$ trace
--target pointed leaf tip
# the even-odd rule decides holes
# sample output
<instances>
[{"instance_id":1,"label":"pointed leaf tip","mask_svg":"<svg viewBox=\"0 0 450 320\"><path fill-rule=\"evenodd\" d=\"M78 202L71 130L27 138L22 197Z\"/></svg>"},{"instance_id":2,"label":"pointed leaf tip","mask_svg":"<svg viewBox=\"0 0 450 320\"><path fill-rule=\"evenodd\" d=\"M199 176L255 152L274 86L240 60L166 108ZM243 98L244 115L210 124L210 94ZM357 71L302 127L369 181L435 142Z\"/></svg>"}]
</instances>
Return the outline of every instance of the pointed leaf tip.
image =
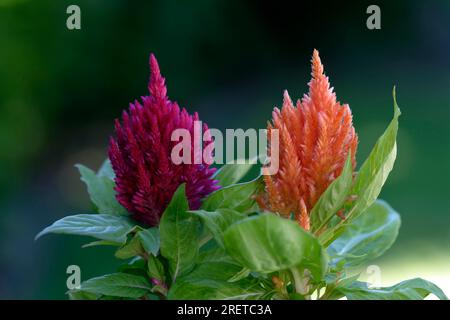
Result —
<instances>
[{"instance_id":1,"label":"pointed leaf tip","mask_svg":"<svg viewBox=\"0 0 450 320\"><path fill-rule=\"evenodd\" d=\"M394 105L394 117L397 117L401 115L401 111L397 103L396 94L396 87L394 84L392 94L393 95Z\"/></svg>"}]
</instances>

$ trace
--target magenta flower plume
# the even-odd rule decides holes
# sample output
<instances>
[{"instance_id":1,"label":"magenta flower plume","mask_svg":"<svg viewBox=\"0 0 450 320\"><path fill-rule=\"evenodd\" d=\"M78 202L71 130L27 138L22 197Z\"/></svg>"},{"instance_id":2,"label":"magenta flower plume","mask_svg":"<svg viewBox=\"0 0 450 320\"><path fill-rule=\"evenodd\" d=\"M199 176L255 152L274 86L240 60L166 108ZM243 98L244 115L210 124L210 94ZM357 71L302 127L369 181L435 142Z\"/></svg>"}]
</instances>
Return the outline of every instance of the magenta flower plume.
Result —
<instances>
[{"instance_id":1,"label":"magenta flower plume","mask_svg":"<svg viewBox=\"0 0 450 320\"><path fill-rule=\"evenodd\" d=\"M148 87L150 95L141 98L143 102L130 103L129 112L124 111L122 117L122 123L116 118L115 125L116 138L110 137L109 156L115 175L117 199L133 216L137 220L151 226L158 225L160 218L176 190L181 183L186 183L186 195L188 199L190 209L194 210L200 207L202 198L219 188L212 176L216 169L210 167L202 159L199 164L175 164L171 159L171 151L178 141L171 141L172 132L176 129L187 129L194 138L194 122L200 120L197 113L190 115L184 108L180 109L176 102L172 102L168 99L165 79L161 76L160 71L156 58L151 53L150 58L150 79ZM191 148L192 159L194 159L194 139L191 139L192 143ZM206 148L213 141L209 141L202 148ZM203 131L208 130L207 126L203 123ZM195 152L197 156L199 151Z\"/></svg>"}]
</instances>

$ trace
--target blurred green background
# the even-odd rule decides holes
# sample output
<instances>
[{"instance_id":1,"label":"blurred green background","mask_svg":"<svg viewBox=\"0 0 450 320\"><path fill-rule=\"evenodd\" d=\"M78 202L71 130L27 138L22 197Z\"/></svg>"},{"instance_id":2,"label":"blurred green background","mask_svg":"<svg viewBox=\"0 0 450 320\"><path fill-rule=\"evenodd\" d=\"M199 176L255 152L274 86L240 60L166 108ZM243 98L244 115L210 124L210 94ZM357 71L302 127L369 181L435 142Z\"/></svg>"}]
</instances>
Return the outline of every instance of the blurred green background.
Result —
<instances>
[{"instance_id":1,"label":"blurred green background","mask_svg":"<svg viewBox=\"0 0 450 320\"><path fill-rule=\"evenodd\" d=\"M382 29L370 31L366 27L368 1L302 1L295 6L279 1L264 4L259 1L200 0L194 1L134 1L116 0L54 1L0 0L0 298L17 299L65 299L67 265L80 265L83 279L114 271L118 263L108 248L79 248L89 240L65 236L48 236L34 243L35 234L53 221L68 214L90 212L89 199L73 165L80 162L96 169L105 158L108 138L113 128L113 121L131 101L147 93L149 52L155 52L167 82L170 97L192 112L199 111L201 118L214 128L263 128L270 117L272 108L281 104L283 89L287 88L294 99L300 98L306 91L310 75L309 62L313 48L317 48L340 101L350 103L360 140L358 156L360 164L392 117L392 87L397 84L397 98L403 114L400 120L399 153L395 167L381 196L402 214L402 226L398 241L384 257L373 263L381 265L383 283L387 284L410 277L421 276L438 284L450 295L450 165L450 1L375 1L381 8ZM75 3L81 7L82 30L69 31L66 27L66 7Z\"/></svg>"}]
</instances>

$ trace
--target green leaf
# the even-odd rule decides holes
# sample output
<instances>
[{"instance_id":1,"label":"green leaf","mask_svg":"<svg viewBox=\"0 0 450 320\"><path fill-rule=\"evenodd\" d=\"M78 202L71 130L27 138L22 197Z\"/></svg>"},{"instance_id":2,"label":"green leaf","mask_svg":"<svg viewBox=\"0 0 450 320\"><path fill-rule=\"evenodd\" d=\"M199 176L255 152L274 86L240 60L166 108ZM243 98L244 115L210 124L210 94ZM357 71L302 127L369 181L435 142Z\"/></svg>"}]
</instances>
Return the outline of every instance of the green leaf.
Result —
<instances>
[{"instance_id":1,"label":"green leaf","mask_svg":"<svg viewBox=\"0 0 450 320\"><path fill-rule=\"evenodd\" d=\"M299 266L308 266L309 271L315 274L324 274L326 268L324 258L324 251L315 237L305 231L293 221L279 217L273 214L264 214L247 218L232 225L224 234L224 241L227 252L236 260L249 269L256 272L267 273Z\"/></svg>"},{"instance_id":2,"label":"green leaf","mask_svg":"<svg viewBox=\"0 0 450 320\"><path fill-rule=\"evenodd\" d=\"M401 113L396 101L395 87L393 91L394 107L394 116L391 122L385 131L375 145L369 156L362 165L355 179L354 186L352 187L351 194L357 195L357 199L354 203L348 215L350 219L354 219L366 209L377 199L382 187L394 165L397 150L396 143L396 139L398 128L398 118Z\"/></svg>"},{"instance_id":3,"label":"green leaf","mask_svg":"<svg viewBox=\"0 0 450 320\"><path fill-rule=\"evenodd\" d=\"M88 292L82 291L83 290L78 290L74 289L76 290L71 290L66 293L69 295L69 300L97 300L99 297L99 295Z\"/></svg>"},{"instance_id":4,"label":"green leaf","mask_svg":"<svg viewBox=\"0 0 450 320\"><path fill-rule=\"evenodd\" d=\"M132 259L126 263L119 266L118 270L119 271L117 272L130 274L143 277L147 277L148 276L147 271L147 261L144 259L138 256L137 256Z\"/></svg>"},{"instance_id":5,"label":"green leaf","mask_svg":"<svg viewBox=\"0 0 450 320\"><path fill-rule=\"evenodd\" d=\"M305 300L305 296L300 294L296 292L294 292L290 294L289 297L290 300Z\"/></svg>"},{"instance_id":6,"label":"green leaf","mask_svg":"<svg viewBox=\"0 0 450 320\"><path fill-rule=\"evenodd\" d=\"M345 259L346 266L355 266L380 256L391 247L397 237L401 222L399 214L395 211L384 201L378 200L361 215L349 224L345 226L343 232L328 248L328 252L332 259L332 265L337 264Z\"/></svg>"},{"instance_id":7,"label":"green leaf","mask_svg":"<svg viewBox=\"0 0 450 320\"><path fill-rule=\"evenodd\" d=\"M229 226L238 221L243 219L247 216L234 210L228 209L218 209L212 212L203 210L191 211L190 212L198 216L203 222L207 228L212 234L219 245L223 248L223 233Z\"/></svg>"},{"instance_id":8,"label":"green leaf","mask_svg":"<svg viewBox=\"0 0 450 320\"><path fill-rule=\"evenodd\" d=\"M127 217L105 214L79 214L64 217L43 230L35 237L35 240L44 235L49 233L66 234L89 236L102 240L115 242L121 244L125 243L127 239L127 235L134 227Z\"/></svg>"},{"instance_id":9,"label":"green leaf","mask_svg":"<svg viewBox=\"0 0 450 320\"><path fill-rule=\"evenodd\" d=\"M114 183L110 176L111 174L108 170L108 165L104 164L98 175L90 169L82 165L79 164L75 166L78 168L81 175L81 180L86 184L90 198L97 208L99 213L103 214L120 215L128 215L127 210L118 203L115 196Z\"/></svg>"},{"instance_id":10,"label":"green leaf","mask_svg":"<svg viewBox=\"0 0 450 320\"><path fill-rule=\"evenodd\" d=\"M434 284L421 278L413 278L415 279L406 280L390 287L380 288L369 288L367 283L357 281L352 283L347 286L338 286L335 290L347 297L350 300L421 300L425 298L430 294L433 294L441 300L448 300L448 299L441 289Z\"/></svg>"},{"instance_id":11,"label":"green leaf","mask_svg":"<svg viewBox=\"0 0 450 320\"><path fill-rule=\"evenodd\" d=\"M231 277L240 271L240 267L232 264L221 262L211 262L198 265L191 273L179 278L177 282L173 285L169 291L168 298L177 300L181 299L185 299L189 300L194 299L220 299L231 300L257 299L262 296L265 292L256 279L247 278L234 282L227 282Z\"/></svg>"},{"instance_id":12,"label":"green leaf","mask_svg":"<svg viewBox=\"0 0 450 320\"><path fill-rule=\"evenodd\" d=\"M326 273L328 269L329 257L326 250L322 247L316 238L313 238L315 242L309 247L305 254L304 259L299 266L296 267L302 270L307 269L310 273L312 279L314 283L318 283L323 280Z\"/></svg>"},{"instance_id":13,"label":"green leaf","mask_svg":"<svg viewBox=\"0 0 450 320\"><path fill-rule=\"evenodd\" d=\"M102 240L98 240L98 241L89 242L89 243L83 245L82 248L85 248L97 246L121 246L122 244L117 242L111 241Z\"/></svg>"},{"instance_id":14,"label":"green leaf","mask_svg":"<svg viewBox=\"0 0 450 320\"><path fill-rule=\"evenodd\" d=\"M235 282L243 279L248 277L250 274L251 272L252 271L244 267L240 271L235 274L229 279L228 278L228 282Z\"/></svg>"},{"instance_id":15,"label":"green leaf","mask_svg":"<svg viewBox=\"0 0 450 320\"><path fill-rule=\"evenodd\" d=\"M171 201L162 216L159 227L161 242L161 254L168 260L170 272L172 276L173 283L176 278L191 269L198 253L198 235L199 223L196 216L186 212L189 210L188 203L185 194L185 186L183 183L176 191Z\"/></svg>"},{"instance_id":16,"label":"green leaf","mask_svg":"<svg viewBox=\"0 0 450 320\"><path fill-rule=\"evenodd\" d=\"M81 284L81 290L90 293L110 296L130 298L139 298L147 294L151 291L151 286L147 280L143 277L125 273L114 273L90 279Z\"/></svg>"},{"instance_id":17,"label":"green leaf","mask_svg":"<svg viewBox=\"0 0 450 320\"><path fill-rule=\"evenodd\" d=\"M159 237L159 230L156 228L143 229L139 226L135 226L135 228L131 232L133 233L133 237L129 241L116 251L115 256L120 259L128 259L135 256L143 256L147 252L152 254L156 256L158 254L160 242Z\"/></svg>"},{"instance_id":18,"label":"green leaf","mask_svg":"<svg viewBox=\"0 0 450 320\"><path fill-rule=\"evenodd\" d=\"M143 254L144 250L138 237L134 236L131 240L118 249L115 253L115 257L119 258L120 259L128 259Z\"/></svg>"},{"instance_id":19,"label":"green leaf","mask_svg":"<svg viewBox=\"0 0 450 320\"><path fill-rule=\"evenodd\" d=\"M154 255L155 256L157 255L160 248L160 238L159 229L155 227L147 229L138 232L138 236L142 245L146 252L148 252Z\"/></svg>"},{"instance_id":20,"label":"green leaf","mask_svg":"<svg viewBox=\"0 0 450 320\"><path fill-rule=\"evenodd\" d=\"M356 218L362 213L376 200L394 164L397 152L396 139L398 128L398 118L401 114L396 101L395 90L395 86L393 91L394 107L394 117L385 131L380 137L376 143L369 156L364 162L355 178L354 183L350 191L350 195L355 195L356 199L352 204L347 214L346 223ZM320 242L327 247L333 240L337 238L342 231L342 222L320 235Z\"/></svg>"},{"instance_id":21,"label":"green leaf","mask_svg":"<svg viewBox=\"0 0 450 320\"><path fill-rule=\"evenodd\" d=\"M348 196L352 183L352 175L353 171L350 151L349 153L341 175L333 181L319 199L313 208L310 214L312 231L314 232L320 230L327 225L327 224L343 206Z\"/></svg>"},{"instance_id":22,"label":"green leaf","mask_svg":"<svg viewBox=\"0 0 450 320\"><path fill-rule=\"evenodd\" d=\"M253 197L261 192L264 187L262 177L258 177L252 181L233 185L222 188L210 194L202 204L201 209L208 211L214 211L225 208L235 210L242 213L249 213L257 211L258 207Z\"/></svg>"},{"instance_id":23,"label":"green leaf","mask_svg":"<svg viewBox=\"0 0 450 320\"><path fill-rule=\"evenodd\" d=\"M224 263L233 264L237 266L242 268L224 249L218 246L216 242L213 242L215 243L208 248L203 247L200 249L197 261L197 264L200 264L214 262L220 262Z\"/></svg>"},{"instance_id":24,"label":"green leaf","mask_svg":"<svg viewBox=\"0 0 450 320\"><path fill-rule=\"evenodd\" d=\"M109 178L110 180L114 180L115 176L115 174L111 165L111 163L109 159L106 159L103 163L98 172L97 175L103 177L101 176Z\"/></svg>"},{"instance_id":25,"label":"green leaf","mask_svg":"<svg viewBox=\"0 0 450 320\"><path fill-rule=\"evenodd\" d=\"M164 267L158 258L154 256L149 256L147 264L147 267L149 275L152 278L158 279L159 281L163 282L165 274L164 271Z\"/></svg>"},{"instance_id":26,"label":"green leaf","mask_svg":"<svg viewBox=\"0 0 450 320\"><path fill-rule=\"evenodd\" d=\"M243 164L224 164L221 168L217 170L212 179L218 180L221 187L225 187L237 183L248 174L249 171L253 168L254 164L247 163ZM250 162L248 159L246 162Z\"/></svg>"}]
</instances>

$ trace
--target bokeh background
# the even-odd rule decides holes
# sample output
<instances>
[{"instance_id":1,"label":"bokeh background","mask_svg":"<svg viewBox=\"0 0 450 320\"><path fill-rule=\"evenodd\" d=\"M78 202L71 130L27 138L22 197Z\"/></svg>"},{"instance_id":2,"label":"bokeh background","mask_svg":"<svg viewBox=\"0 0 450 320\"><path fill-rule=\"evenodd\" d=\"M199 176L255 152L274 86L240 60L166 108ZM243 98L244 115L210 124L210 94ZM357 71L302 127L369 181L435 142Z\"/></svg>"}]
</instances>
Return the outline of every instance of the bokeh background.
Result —
<instances>
[{"instance_id":1,"label":"bokeh background","mask_svg":"<svg viewBox=\"0 0 450 320\"><path fill-rule=\"evenodd\" d=\"M191 111L199 111L201 118L214 128L263 128L270 117L272 108L282 103L282 91L286 88L295 100L305 93L310 75L309 62L313 47L318 49L340 101L350 103L360 140L358 156L360 164L392 117L392 87L397 84L397 98L402 111L398 141L399 153L395 167L381 195L402 214L402 226L398 240L384 257L374 262L381 266L383 284L418 276L434 281L450 295L450 148L450 1L444 1L300 1L296 6L276 0L266 4L259 1L201 0L192 1L60 0L56 1L0 0L0 299L65 299L67 265L80 265L83 279L114 271L118 264L109 248L79 248L91 239L53 235L34 242L35 234L53 221L69 214L90 212L91 205L73 164L82 163L97 169L105 158L108 138L113 128L113 120L129 102L147 93L149 52L155 52L168 85L169 96ZM75 3L81 7L82 30L69 31L66 27L66 7ZM366 8L370 3L381 6L382 30L366 29Z\"/></svg>"}]
</instances>

